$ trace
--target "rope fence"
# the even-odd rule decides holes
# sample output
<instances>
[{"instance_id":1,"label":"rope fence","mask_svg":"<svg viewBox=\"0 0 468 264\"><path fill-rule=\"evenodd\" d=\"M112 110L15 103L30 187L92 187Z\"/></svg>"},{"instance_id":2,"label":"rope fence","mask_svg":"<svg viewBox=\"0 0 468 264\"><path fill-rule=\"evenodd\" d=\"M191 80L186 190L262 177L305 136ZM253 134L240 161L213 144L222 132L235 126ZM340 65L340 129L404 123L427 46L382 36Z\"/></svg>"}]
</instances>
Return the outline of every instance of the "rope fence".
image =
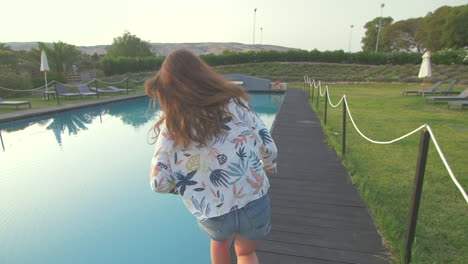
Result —
<instances>
[{"instance_id":1,"label":"rope fence","mask_svg":"<svg viewBox=\"0 0 468 264\"><path fill-rule=\"evenodd\" d=\"M81 85L88 85L92 83L97 81L98 82L109 85L113 85L122 83L126 81L131 81L135 83L137 83L145 81L151 76L151 74L147 76L140 80L134 80L127 77L119 81L113 82L107 82L96 78L91 80L86 83L82 83L73 85L62 83L55 80L50 81L47 85L48 86L50 86L54 84L61 84L68 87L75 87ZM46 88L46 85L43 85L43 86L30 89L15 89L3 87L0 86L0 89L8 91L17 92L30 92L39 90L44 89Z\"/></svg>"},{"instance_id":2,"label":"rope fence","mask_svg":"<svg viewBox=\"0 0 468 264\"><path fill-rule=\"evenodd\" d=\"M346 146L346 116L348 116L354 128L358 133L362 137L368 141L375 144L391 144L410 136L421 130L422 131L420 141L413 193L409 215L407 232L405 241L404 252L405 264L411 263L412 247L416 231L417 222L420 202L422 193L424 176L429 146L429 141L431 138L444 165L453 182L460 192L468 204L468 197L463 187L458 181L444 155L432 129L427 123L422 125L410 132L397 138L387 141L380 141L369 138L359 129L355 122L350 110L346 95L343 95L337 104L333 104L330 99L329 87L326 85L322 94L322 86L320 80L317 84L311 77L304 76L304 91L308 85L307 95L312 101L312 106L314 102L314 90L318 88L316 103L316 109L318 111L319 93L321 97L326 96L325 100L324 115L323 123L326 124L327 116L327 105L337 107L343 103L343 117L342 154L344 157Z\"/></svg>"},{"instance_id":3,"label":"rope fence","mask_svg":"<svg viewBox=\"0 0 468 264\"><path fill-rule=\"evenodd\" d=\"M311 80L308 76L304 79L307 80L309 87L316 89L319 88L319 93L322 97L327 94L329 103L332 107L336 107L340 105L344 100L346 103L346 110L351 121L353 126L356 130L363 138L372 143L377 144L391 144L403 139L425 128L429 131L432 140L442 161L450 176L453 182L457 187L467 203L468 203L468 197L464 189L459 182L455 176L441 149L433 132L429 125L427 124L422 125L414 130L402 136L392 140L386 141L380 141L374 140L370 138L365 135L361 131L356 124L352 116L351 112L349 108L349 104L346 98L346 95L343 95L340 101L336 105L332 104L330 98L328 85L326 85L324 90L322 94L322 86L320 81L316 84L315 80Z\"/></svg>"},{"instance_id":4,"label":"rope fence","mask_svg":"<svg viewBox=\"0 0 468 264\"><path fill-rule=\"evenodd\" d=\"M127 77L119 81L115 82L107 82L97 79L95 80L101 83L103 83L109 85L113 85L122 83L128 80L129 78Z\"/></svg>"},{"instance_id":5,"label":"rope fence","mask_svg":"<svg viewBox=\"0 0 468 264\"><path fill-rule=\"evenodd\" d=\"M27 91L29 92L38 90L46 88L46 85L43 85L43 86L35 88L24 90L19 90L13 89L2 87L0 85L0 89L6 90L9 91L19 92L23 91ZM51 85L56 81L52 80L54 81L49 82L47 85L47 86Z\"/></svg>"}]
</instances>

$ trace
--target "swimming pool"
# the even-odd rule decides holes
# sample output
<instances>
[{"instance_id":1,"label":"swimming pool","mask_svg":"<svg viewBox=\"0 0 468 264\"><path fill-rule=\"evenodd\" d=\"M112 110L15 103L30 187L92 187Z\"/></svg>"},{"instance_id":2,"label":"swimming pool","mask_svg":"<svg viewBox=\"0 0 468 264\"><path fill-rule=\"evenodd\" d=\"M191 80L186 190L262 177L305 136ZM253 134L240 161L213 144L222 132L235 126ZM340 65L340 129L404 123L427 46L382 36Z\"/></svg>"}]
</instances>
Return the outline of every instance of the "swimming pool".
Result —
<instances>
[{"instance_id":1,"label":"swimming pool","mask_svg":"<svg viewBox=\"0 0 468 264\"><path fill-rule=\"evenodd\" d=\"M210 263L209 240L198 227L194 217L187 211L179 198L172 195L157 194L151 191L148 178L149 166L154 146L148 144L148 132L155 120L153 111L148 106L148 98L140 99L31 119L0 124L1 135L4 145L0 152L0 263L173 263ZM282 100L282 94L251 94L251 104L267 125L271 126Z\"/></svg>"}]
</instances>

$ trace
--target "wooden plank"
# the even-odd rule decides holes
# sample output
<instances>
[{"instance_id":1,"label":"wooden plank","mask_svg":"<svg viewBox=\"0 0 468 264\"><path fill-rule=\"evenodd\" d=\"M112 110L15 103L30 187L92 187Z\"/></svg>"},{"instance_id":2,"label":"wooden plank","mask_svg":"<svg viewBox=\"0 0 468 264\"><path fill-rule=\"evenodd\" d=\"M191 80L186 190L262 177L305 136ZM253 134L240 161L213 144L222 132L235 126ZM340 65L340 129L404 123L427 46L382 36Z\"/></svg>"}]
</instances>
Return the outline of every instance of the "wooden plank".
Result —
<instances>
[{"instance_id":1,"label":"wooden plank","mask_svg":"<svg viewBox=\"0 0 468 264\"><path fill-rule=\"evenodd\" d=\"M300 257L288 254L280 254L267 252L258 250L257 255L259 259L259 263L278 264L348 264L352 262L339 262L326 260L315 258Z\"/></svg>"},{"instance_id":2,"label":"wooden plank","mask_svg":"<svg viewBox=\"0 0 468 264\"><path fill-rule=\"evenodd\" d=\"M367 223L361 223L353 221L339 220L314 216L300 216L287 214L276 211L272 212L272 226L277 222L284 222L290 225L307 226L312 226L328 228L347 230L361 230L376 233L375 226Z\"/></svg>"},{"instance_id":3,"label":"wooden plank","mask_svg":"<svg viewBox=\"0 0 468 264\"><path fill-rule=\"evenodd\" d=\"M380 242L380 237L373 234L366 234L354 233L350 237L349 233L346 233L341 230L332 230L335 232L331 232L330 229L320 228L313 229L309 228L309 232L306 233L300 230L296 230L299 232L291 232L289 228L282 229L280 224L279 226L274 226L274 230L267 240L272 241L278 241L282 242L313 246L354 251L372 254L380 254L385 253Z\"/></svg>"},{"instance_id":4,"label":"wooden plank","mask_svg":"<svg viewBox=\"0 0 468 264\"><path fill-rule=\"evenodd\" d=\"M388 259L386 255L363 253L364 252L351 251L311 246L266 240L261 242L258 247L258 250L273 253L286 254L299 257L310 258L314 258L322 260L327 260L339 262L362 264L384 264L388 263Z\"/></svg>"}]
</instances>

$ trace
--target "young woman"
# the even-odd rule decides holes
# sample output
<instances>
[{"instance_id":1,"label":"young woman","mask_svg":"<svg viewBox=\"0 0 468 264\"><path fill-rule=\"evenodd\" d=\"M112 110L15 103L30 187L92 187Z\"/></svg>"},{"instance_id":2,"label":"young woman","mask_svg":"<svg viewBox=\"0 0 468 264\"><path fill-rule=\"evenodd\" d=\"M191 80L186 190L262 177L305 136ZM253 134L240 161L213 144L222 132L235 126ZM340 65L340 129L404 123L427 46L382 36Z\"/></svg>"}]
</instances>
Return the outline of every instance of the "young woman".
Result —
<instances>
[{"instance_id":1,"label":"young woman","mask_svg":"<svg viewBox=\"0 0 468 264\"><path fill-rule=\"evenodd\" d=\"M199 58L187 50L176 50L167 57L158 73L145 83L146 92L154 101L159 103L163 114L153 128L156 133L154 154L151 165L150 182L153 190L162 193L171 193L180 195L186 207L196 218L200 227L211 239L211 257L213 263L230 263L229 239L233 237L238 263L259 263L255 251L258 240L262 239L269 233L271 225L270 203L267 194L269 182L265 172L275 172L277 151L274 141L260 118L248 105L248 96L243 88L230 83L217 74Z\"/></svg>"}]
</instances>

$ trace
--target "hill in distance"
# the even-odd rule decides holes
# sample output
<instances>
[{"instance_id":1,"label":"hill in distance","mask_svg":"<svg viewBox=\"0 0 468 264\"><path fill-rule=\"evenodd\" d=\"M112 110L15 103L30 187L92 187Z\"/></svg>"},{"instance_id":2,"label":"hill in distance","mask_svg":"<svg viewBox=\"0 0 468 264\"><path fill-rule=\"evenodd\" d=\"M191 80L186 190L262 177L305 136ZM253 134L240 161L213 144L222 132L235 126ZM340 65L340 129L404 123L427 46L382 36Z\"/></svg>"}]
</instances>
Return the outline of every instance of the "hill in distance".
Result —
<instances>
[{"instance_id":1,"label":"hill in distance","mask_svg":"<svg viewBox=\"0 0 468 264\"><path fill-rule=\"evenodd\" d=\"M256 51L265 50L287 51L288 50L297 50L299 49L272 45L258 45L246 44L231 42L226 43L210 42L205 43L150 43L153 51L158 55L167 55L174 50L183 48L191 51L198 55L212 53L217 54L221 54L224 50L228 50L236 52L242 52L254 50ZM100 54L105 54L107 45L96 45L94 46L76 46L77 49L86 54L91 55L95 53ZM14 50L27 50L38 47L37 42L8 42L4 44L9 46Z\"/></svg>"}]
</instances>

